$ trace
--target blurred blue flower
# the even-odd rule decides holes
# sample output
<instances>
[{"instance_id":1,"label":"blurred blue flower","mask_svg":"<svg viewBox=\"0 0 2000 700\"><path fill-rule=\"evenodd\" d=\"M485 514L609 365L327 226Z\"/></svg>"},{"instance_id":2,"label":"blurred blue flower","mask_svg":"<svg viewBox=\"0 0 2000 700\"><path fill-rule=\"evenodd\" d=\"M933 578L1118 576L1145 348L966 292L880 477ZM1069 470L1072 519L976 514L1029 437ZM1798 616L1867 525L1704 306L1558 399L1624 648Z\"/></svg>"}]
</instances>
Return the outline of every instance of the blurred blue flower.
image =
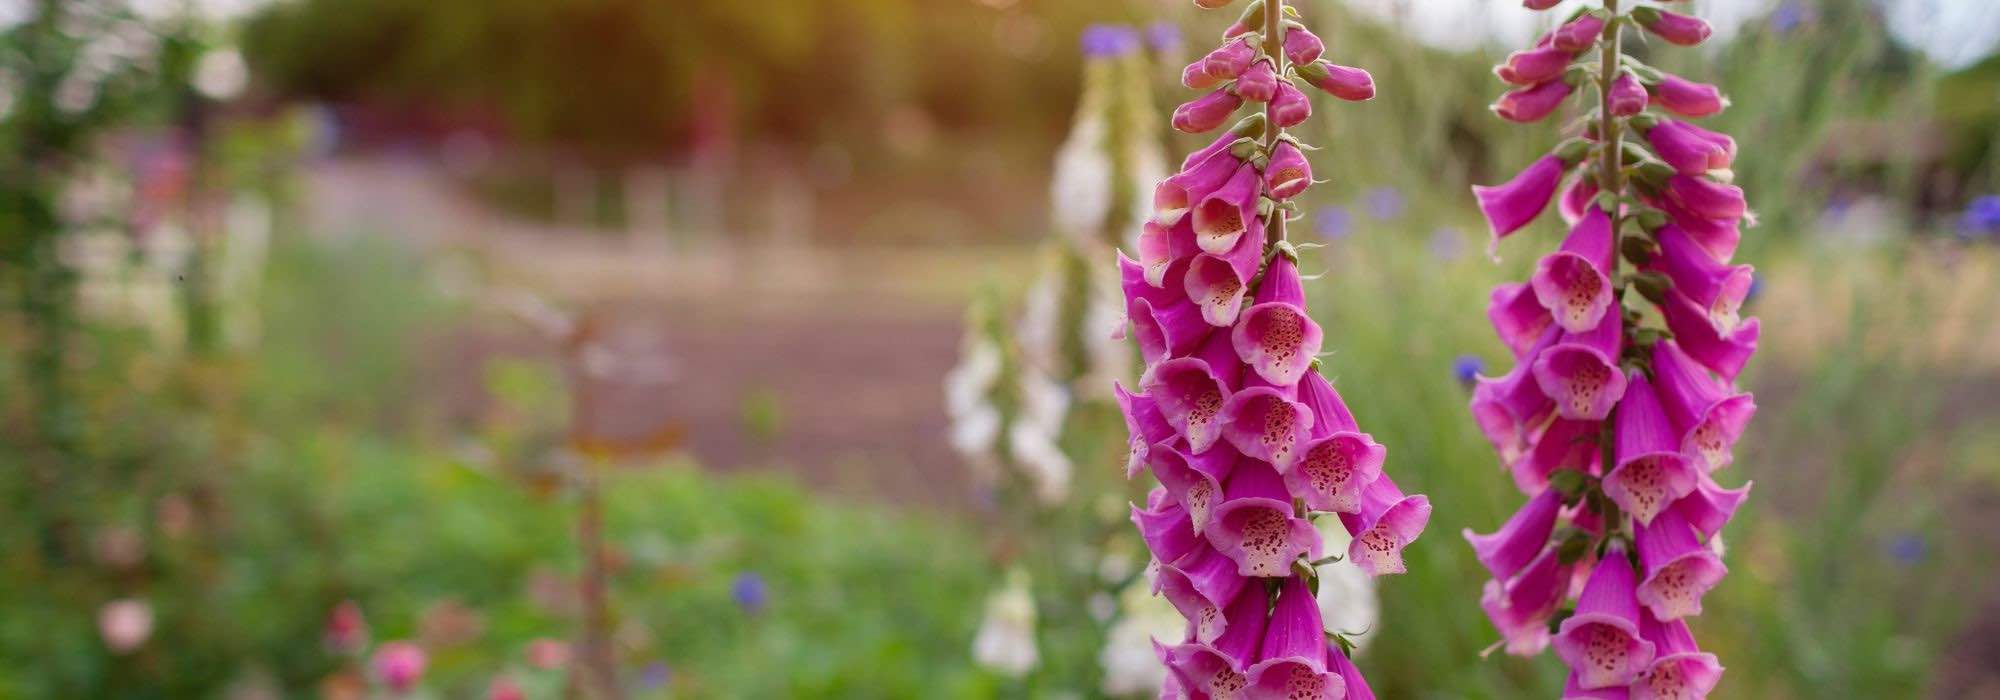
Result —
<instances>
[{"instance_id":1,"label":"blurred blue flower","mask_svg":"<svg viewBox=\"0 0 2000 700\"><path fill-rule=\"evenodd\" d=\"M1914 565L1922 561L1928 549L1927 543L1920 535L1912 533L1905 533L1896 537L1888 543L1887 552L1890 557L1897 565L1906 567Z\"/></svg>"},{"instance_id":2,"label":"blurred blue flower","mask_svg":"<svg viewBox=\"0 0 2000 700\"><path fill-rule=\"evenodd\" d=\"M2000 236L2000 195L1983 195L1972 200L1962 215L1960 222L1960 235L1965 238L1992 237Z\"/></svg>"},{"instance_id":3,"label":"blurred blue flower","mask_svg":"<svg viewBox=\"0 0 2000 700\"><path fill-rule=\"evenodd\" d=\"M1393 186L1381 186L1369 190L1364 196L1364 202L1369 215L1378 220L1389 220L1400 216L1405 206L1405 201L1401 192Z\"/></svg>"},{"instance_id":4,"label":"blurred blue flower","mask_svg":"<svg viewBox=\"0 0 2000 700\"><path fill-rule=\"evenodd\" d=\"M762 611L768 600L768 588L763 578L754 572L743 572L736 577L731 589L732 597L738 606L746 612L754 615Z\"/></svg>"},{"instance_id":5,"label":"blurred blue flower","mask_svg":"<svg viewBox=\"0 0 2000 700\"><path fill-rule=\"evenodd\" d=\"M1150 24L1145 31L1146 41L1153 50L1163 52L1171 52L1180 48L1182 41L1182 34L1179 26L1171 22L1160 21Z\"/></svg>"},{"instance_id":6,"label":"blurred blue flower","mask_svg":"<svg viewBox=\"0 0 2000 700\"><path fill-rule=\"evenodd\" d=\"M1753 277L1749 287L1746 291L1743 299L1742 304L1746 305L1754 301L1760 296L1763 283L1762 277Z\"/></svg>"},{"instance_id":7,"label":"blurred blue flower","mask_svg":"<svg viewBox=\"0 0 2000 700\"><path fill-rule=\"evenodd\" d=\"M1459 355L1454 361L1452 370L1455 378L1460 384L1469 388L1473 386L1478 376L1484 369L1483 360L1476 355Z\"/></svg>"},{"instance_id":8,"label":"blurred blue flower","mask_svg":"<svg viewBox=\"0 0 2000 700\"><path fill-rule=\"evenodd\" d=\"M1784 0L1773 12L1769 17L1769 26L1774 33L1783 34L1790 32L1813 18L1812 12L1799 0Z\"/></svg>"},{"instance_id":9,"label":"blurred blue flower","mask_svg":"<svg viewBox=\"0 0 2000 700\"><path fill-rule=\"evenodd\" d=\"M654 661L645 666L641 673L640 684L643 689L650 690L656 690L664 687L672 680L672 670L664 661Z\"/></svg>"},{"instance_id":10,"label":"blurred blue flower","mask_svg":"<svg viewBox=\"0 0 2000 700\"><path fill-rule=\"evenodd\" d=\"M1317 211L1314 216L1313 222L1315 230L1321 237L1330 241L1343 239L1351 233L1352 216L1345 208L1337 206L1327 206Z\"/></svg>"},{"instance_id":11,"label":"blurred blue flower","mask_svg":"<svg viewBox=\"0 0 2000 700\"><path fill-rule=\"evenodd\" d=\"M1137 30L1126 25L1110 24L1095 24L1085 28L1081 35L1081 45L1084 55L1088 57L1114 57L1134 52L1139 48L1140 38Z\"/></svg>"},{"instance_id":12,"label":"blurred blue flower","mask_svg":"<svg viewBox=\"0 0 2000 700\"><path fill-rule=\"evenodd\" d=\"M1448 262L1455 260L1460 257L1464 249L1464 236L1459 230L1447 227L1438 229L1434 231L1428 242L1428 247L1433 256L1441 261Z\"/></svg>"}]
</instances>

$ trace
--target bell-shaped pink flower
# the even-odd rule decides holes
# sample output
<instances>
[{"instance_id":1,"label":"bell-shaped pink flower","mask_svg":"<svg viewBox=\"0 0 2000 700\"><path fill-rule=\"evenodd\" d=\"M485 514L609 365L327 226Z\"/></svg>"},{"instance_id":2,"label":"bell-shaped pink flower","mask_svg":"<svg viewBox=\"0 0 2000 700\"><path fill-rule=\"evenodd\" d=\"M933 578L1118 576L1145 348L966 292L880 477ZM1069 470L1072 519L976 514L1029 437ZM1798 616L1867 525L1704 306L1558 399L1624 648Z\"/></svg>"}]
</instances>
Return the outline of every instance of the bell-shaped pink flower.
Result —
<instances>
[{"instance_id":1,"label":"bell-shaped pink flower","mask_svg":"<svg viewBox=\"0 0 2000 700\"><path fill-rule=\"evenodd\" d=\"M1170 654L1169 671L1184 688L1203 694L1197 697L1238 698L1248 685L1246 670L1254 661L1266 625L1267 597L1261 586L1245 588L1224 610L1226 621L1223 631L1213 643L1189 642L1173 648Z\"/></svg>"},{"instance_id":2,"label":"bell-shaped pink flower","mask_svg":"<svg viewBox=\"0 0 2000 700\"><path fill-rule=\"evenodd\" d=\"M1581 173L1571 179L1558 198L1558 212L1567 224L1573 225L1580 221L1588 209L1594 206L1594 199L1599 189L1594 180Z\"/></svg>"},{"instance_id":3,"label":"bell-shaped pink flower","mask_svg":"<svg viewBox=\"0 0 2000 700\"><path fill-rule=\"evenodd\" d=\"M1320 537L1310 522L1295 515L1281 478L1268 465L1246 461L1235 470L1226 489L1230 498L1218 507L1205 532L1211 544L1238 563L1238 574L1254 577L1278 577L1287 575L1294 561L1301 557L1318 558L1320 554Z\"/></svg>"},{"instance_id":4,"label":"bell-shaped pink flower","mask_svg":"<svg viewBox=\"0 0 2000 700\"><path fill-rule=\"evenodd\" d=\"M1191 207L1227 183L1246 164L1227 149L1221 149L1178 173L1163 180L1155 186L1153 198L1153 221L1165 226L1172 226L1179 222ZM1234 137L1226 135L1222 138L1233 141Z\"/></svg>"},{"instance_id":5,"label":"bell-shaped pink flower","mask_svg":"<svg viewBox=\"0 0 2000 700\"><path fill-rule=\"evenodd\" d=\"M1350 658L1337 647L1329 645L1327 655L1330 670L1342 678L1344 690L1344 700L1376 700L1376 696Z\"/></svg>"},{"instance_id":6,"label":"bell-shaped pink flower","mask_svg":"<svg viewBox=\"0 0 2000 700\"><path fill-rule=\"evenodd\" d=\"M1549 623L1561 602L1567 598L1575 577L1576 564L1562 564L1556 546L1550 545L1541 549L1532 560L1509 579L1488 581L1482 589L1481 607L1502 636L1507 654L1521 656L1537 655L1548 646L1550 639Z\"/></svg>"},{"instance_id":7,"label":"bell-shaped pink flower","mask_svg":"<svg viewBox=\"0 0 2000 700\"><path fill-rule=\"evenodd\" d=\"M1652 523L1639 527L1634 538L1644 574L1635 597L1658 620L1673 620L1702 613L1701 599L1727 574L1727 569L1717 554L1697 540L1693 527L1672 507L1659 514Z\"/></svg>"},{"instance_id":8,"label":"bell-shaped pink flower","mask_svg":"<svg viewBox=\"0 0 2000 700\"><path fill-rule=\"evenodd\" d=\"M1567 678L1559 700L1630 700L1630 691L1628 686L1608 686L1601 688L1584 688L1581 684L1580 675L1574 671Z\"/></svg>"},{"instance_id":9,"label":"bell-shaped pink flower","mask_svg":"<svg viewBox=\"0 0 2000 700\"><path fill-rule=\"evenodd\" d=\"M1381 473L1387 450L1366 434L1343 431L1312 440L1302 447L1301 456L1283 473L1289 490L1313 510L1346 513L1358 513L1362 493Z\"/></svg>"},{"instance_id":10,"label":"bell-shaped pink flower","mask_svg":"<svg viewBox=\"0 0 2000 700\"><path fill-rule=\"evenodd\" d=\"M1715 380L1672 340L1659 342L1653 351L1653 368L1657 388L1670 421L1682 437L1680 444L1683 452L1698 460L1705 471L1711 472L1733 462L1733 447L1757 409L1754 397Z\"/></svg>"},{"instance_id":11,"label":"bell-shaped pink flower","mask_svg":"<svg viewBox=\"0 0 2000 700\"><path fill-rule=\"evenodd\" d=\"M1130 520L1135 524L1153 557L1163 565L1170 565L1195 552L1201 541L1185 508L1170 495L1165 487L1157 487L1148 495L1148 508L1130 507Z\"/></svg>"},{"instance_id":12,"label":"bell-shaped pink flower","mask_svg":"<svg viewBox=\"0 0 2000 700\"><path fill-rule=\"evenodd\" d=\"M1580 596L1575 613L1561 624L1553 642L1556 654L1575 672L1579 687L1589 689L1628 685L1649 666L1654 656L1654 644L1642 637L1639 620L1642 613L1635 596L1636 576L1622 547L1614 544L1597 565Z\"/></svg>"},{"instance_id":13,"label":"bell-shaped pink flower","mask_svg":"<svg viewBox=\"0 0 2000 700\"><path fill-rule=\"evenodd\" d=\"M1469 407L1482 432L1494 446L1503 463L1511 463L1529 448L1528 436L1532 427L1540 424L1554 413L1554 403L1541 389L1532 372L1533 361L1560 337L1560 329L1551 326L1509 373L1498 378L1480 376L1477 380Z\"/></svg>"},{"instance_id":14,"label":"bell-shaped pink flower","mask_svg":"<svg viewBox=\"0 0 2000 700\"><path fill-rule=\"evenodd\" d=\"M1405 496L1392 479L1385 475L1375 479L1363 492L1360 510L1356 513L1343 513L1339 516L1343 524L1354 538L1348 552L1349 558L1366 573L1372 576L1404 573L1406 568L1401 551L1419 536L1428 523L1433 508L1424 495Z\"/></svg>"},{"instance_id":15,"label":"bell-shaped pink flower","mask_svg":"<svg viewBox=\"0 0 2000 700\"><path fill-rule=\"evenodd\" d=\"M1528 123L1539 121L1555 111L1575 88L1562 79L1554 79L1533 86L1519 88L1506 93L1490 108L1499 116L1510 121Z\"/></svg>"},{"instance_id":16,"label":"bell-shaped pink flower","mask_svg":"<svg viewBox=\"0 0 2000 700\"><path fill-rule=\"evenodd\" d=\"M1530 283L1511 283L1497 286L1491 292L1488 308L1488 317L1503 343L1519 358L1532 348L1554 321L1547 308L1541 303Z\"/></svg>"},{"instance_id":17,"label":"bell-shaped pink flower","mask_svg":"<svg viewBox=\"0 0 2000 700\"><path fill-rule=\"evenodd\" d=\"M1599 327L1583 333L1565 333L1559 342L1539 355L1533 363L1532 371L1539 388L1554 401L1558 415L1570 420L1603 420L1624 395L1627 380L1618 364L1623 338L1621 314L1603 314Z\"/></svg>"},{"instance_id":18,"label":"bell-shaped pink flower","mask_svg":"<svg viewBox=\"0 0 2000 700\"><path fill-rule=\"evenodd\" d=\"M1321 56L1324 50L1324 42L1313 33L1302 26L1291 26L1285 30L1283 46L1283 51L1289 63L1293 65L1303 65L1315 63Z\"/></svg>"},{"instance_id":19,"label":"bell-shaped pink flower","mask_svg":"<svg viewBox=\"0 0 2000 700\"><path fill-rule=\"evenodd\" d=\"M1316 87L1339 99L1351 101L1364 101L1374 98L1376 91L1371 75L1364 69L1335 64L1323 61L1299 64L1296 68L1300 76Z\"/></svg>"},{"instance_id":20,"label":"bell-shaped pink flower","mask_svg":"<svg viewBox=\"0 0 2000 700\"><path fill-rule=\"evenodd\" d=\"M1686 295L1676 290L1669 290L1663 303L1659 305L1662 315L1680 347L1696 361L1714 371L1725 380L1733 382L1756 349L1760 332L1760 324L1757 318L1746 319L1725 330L1707 311Z\"/></svg>"},{"instance_id":21,"label":"bell-shaped pink flower","mask_svg":"<svg viewBox=\"0 0 2000 700\"><path fill-rule=\"evenodd\" d=\"M1500 240L1518 230L1540 215L1552 198L1567 166L1560 157L1550 154L1540 158L1507 182L1496 186L1473 186L1472 190L1490 227L1492 237L1488 247L1490 253L1496 251Z\"/></svg>"},{"instance_id":22,"label":"bell-shaped pink flower","mask_svg":"<svg viewBox=\"0 0 2000 700\"><path fill-rule=\"evenodd\" d=\"M1184 67L1181 76L1181 83L1186 87L1191 89L1202 90L1210 89L1224 82L1226 78L1213 75L1207 72L1207 60L1203 58L1190 63Z\"/></svg>"},{"instance_id":23,"label":"bell-shaped pink flower","mask_svg":"<svg viewBox=\"0 0 2000 700\"><path fill-rule=\"evenodd\" d=\"M1312 182L1312 173L1310 164L1300 149L1290 141L1280 141L1273 150L1263 174L1265 187L1270 197L1279 200L1289 199L1304 191Z\"/></svg>"},{"instance_id":24,"label":"bell-shaped pink flower","mask_svg":"<svg viewBox=\"0 0 2000 700\"><path fill-rule=\"evenodd\" d=\"M1188 513L1192 527L1197 531L1204 530L1212 520L1215 508L1223 500L1224 480L1232 474L1240 456L1228 449L1214 449L1198 454L1190 455L1170 444L1164 442L1154 446L1148 465L1169 496Z\"/></svg>"},{"instance_id":25,"label":"bell-shaped pink flower","mask_svg":"<svg viewBox=\"0 0 2000 700\"><path fill-rule=\"evenodd\" d=\"M1209 52L1201 61L1207 74L1218 79L1234 79L1242 75L1249 69L1257 54L1256 50L1248 40L1236 40Z\"/></svg>"},{"instance_id":26,"label":"bell-shaped pink flower","mask_svg":"<svg viewBox=\"0 0 2000 700\"><path fill-rule=\"evenodd\" d=\"M414 688L426 669L428 658L426 652L412 641L391 641L379 646L371 659L372 670L377 679L394 693L405 693Z\"/></svg>"},{"instance_id":27,"label":"bell-shaped pink flower","mask_svg":"<svg viewBox=\"0 0 2000 700\"><path fill-rule=\"evenodd\" d=\"M1611 112L1614 116L1629 117L1644 111L1648 103L1648 93L1642 84L1629 73L1621 73L1614 81L1610 90L1609 101Z\"/></svg>"},{"instance_id":28,"label":"bell-shaped pink flower","mask_svg":"<svg viewBox=\"0 0 2000 700\"><path fill-rule=\"evenodd\" d=\"M1149 298L1140 297L1127 300L1127 311L1133 335L1140 346L1143 356L1148 363L1156 363L1173 357L1186 355L1201 344L1212 328L1203 317L1201 308L1183 297L1171 302L1157 304Z\"/></svg>"},{"instance_id":29,"label":"bell-shaped pink flower","mask_svg":"<svg viewBox=\"0 0 2000 700\"><path fill-rule=\"evenodd\" d=\"M1547 487L1551 475L1558 470L1570 470L1591 474L1600 458L1599 442L1602 421L1574 420L1558 417L1548 423L1532 441L1532 446L1519 458L1507 464L1507 470L1514 479L1518 488L1525 493L1538 493Z\"/></svg>"},{"instance_id":30,"label":"bell-shaped pink flower","mask_svg":"<svg viewBox=\"0 0 2000 700\"><path fill-rule=\"evenodd\" d=\"M1128 453L1126 463L1126 478L1132 478L1148 463L1151 447L1156 442L1169 441L1175 437L1174 429L1151 397L1143 393L1131 394L1120 383L1114 382L1114 398L1124 418L1128 433Z\"/></svg>"},{"instance_id":31,"label":"bell-shaped pink flower","mask_svg":"<svg viewBox=\"0 0 2000 700\"><path fill-rule=\"evenodd\" d=\"M1256 207L1261 191L1261 183L1255 167L1246 163L1239 167L1223 185L1203 197L1191 212L1197 246L1204 252L1220 255L1231 251L1248 231L1259 229L1261 225L1257 217Z\"/></svg>"},{"instance_id":32,"label":"bell-shaped pink flower","mask_svg":"<svg viewBox=\"0 0 2000 700\"><path fill-rule=\"evenodd\" d=\"M1322 438L1344 432L1358 432L1359 428L1351 413L1329 380L1317 372L1307 372L1297 385L1298 400L1308 406L1316 417L1311 437Z\"/></svg>"},{"instance_id":33,"label":"bell-shaped pink flower","mask_svg":"<svg viewBox=\"0 0 2000 700\"><path fill-rule=\"evenodd\" d=\"M1290 576L1282 583L1259 653L1262 660L1251 667L1248 673L1253 697L1286 698L1345 698L1345 681L1337 672L1329 670L1326 655L1328 649L1323 623L1315 597L1302 576Z\"/></svg>"},{"instance_id":34,"label":"bell-shaped pink flower","mask_svg":"<svg viewBox=\"0 0 2000 700\"><path fill-rule=\"evenodd\" d=\"M1497 531L1491 534L1477 534L1469 528L1462 530L1462 536L1472 545L1476 556L1492 575L1495 580L1504 581L1512 577L1544 549L1554 528L1561 506L1561 494L1553 489L1545 489L1529 501L1519 510Z\"/></svg>"},{"instance_id":35,"label":"bell-shaped pink flower","mask_svg":"<svg viewBox=\"0 0 2000 700\"><path fill-rule=\"evenodd\" d=\"M1275 96L1279 82L1272 62L1268 60L1257 60L1237 79L1235 86L1236 95L1246 100L1259 103L1268 102Z\"/></svg>"},{"instance_id":36,"label":"bell-shaped pink flower","mask_svg":"<svg viewBox=\"0 0 2000 700\"><path fill-rule=\"evenodd\" d=\"M1213 326L1226 327L1233 325L1239 316L1247 289L1248 280L1237 266L1233 265L1229 259L1203 253L1194 258L1184 279L1184 292L1200 307L1204 319Z\"/></svg>"},{"instance_id":37,"label":"bell-shaped pink flower","mask_svg":"<svg viewBox=\"0 0 2000 700\"><path fill-rule=\"evenodd\" d=\"M1312 113L1311 103L1308 97L1296 87L1287 82L1281 82L1277 87L1276 94L1271 103L1270 115L1274 123L1281 128L1289 128L1303 123Z\"/></svg>"},{"instance_id":38,"label":"bell-shaped pink flower","mask_svg":"<svg viewBox=\"0 0 2000 700\"><path fill-rule=\"evenodd\" d=\"M1243 455L1268 463L1281 472L1289 469L1300 455L1309 436L1314 417L1305 405L1289 398L1282 391L1266 386L1256 386L1234 393L1223 409L1223 437Z\"/></svg>"},{"instance_id":39,"label":"bell-shaped pink flower","mask_svg":"<svg viewBox=\"0 0 2000 700\"><path fill-rule=\"evenodd\" d=\"M1165 289L1168 276L1176 264L1185 260L1199 250L1195 243L1191 222L1184 216L1178 223L1170 227L1151 221L1144 222L1135 245L1139 263L1143 269L1143 278L1151 287Z\"/></svg>"},{"instance_id":40,"label":"bell-shaped pink flower","mask_svg":"<svg viewBox=\"0 0 2000 700\"><path fill-rule=\"evenodd\" d=\"M1567 70L1576 52L1549 45L1518 51L1509 55L1505 62L1495 67L1494 72L1503 82L1518 86L1531 86L1554 80L1559 77Z\"/></svg>"},{"instance_id":41,"label":"bell-shaped pink flower","mask_svg":"<svg viewBox=\"0 0 2000 700\"><path fill-rule=\"evenodd\" d=\"M1571 333L1585 333L1598 326L1614 301L1608 273L1615 253L1609 216L1601 209L1591 206L1573 227L1559 249L1540 260L1530 282L1536 298L1550 313L1556 324Z\"/></svg>"},{"instance_id":42,"label":"bell-shaped pink flower","mask_svg":"<svg viewBox=\"0 0 2000 700\"><path fill-rule=\"evenodd\" d=\"M1264 380L1276 385L1293 385L1303 376L1322 347L1324 331L1304 312L1302 294L1296 296L1270 291L1284 285L1274 283L1289 277L1296 281L1296 270L1286 256L1278 256L1271 264L1257 296L1258 303L1244 311L1231 333L1231 339L1239 358Z\"/></svg>"},{"instance_id":43,"label":"bell-shaped pink flower","mask_svg":"<svg viewBox=\"0 0 2000 700\"><path fill-rule=\"evenodd\" d=\"M1660 82L1652 86L1653 100L1666 110L1683 116L1699 118L1719 113L1729 104L1716 86L1691 81L1667 73Z\"/></svg>"},{"instance_id":44,"label":"bell-shaped pink flower","mask_svg":"<svg viewBox=\"0 0 2000 700\"><path fill-rule=\"evenodd\" d=\"M1210 368L1210 364L1198 358L1185 357L1162 361L1153 366L1140 381L1143 391L1152 397L1169 423L1187 439L1191 451L1198 454L1206 451L1220 439L1222 434L1221 411L1231 392Z\"/></svg>"},{"instance_id":45,"label":"bell-shaped pink flower","mask_svg":"<svg viewBox=\"0 0 2000 700\"><path fill-rule=\"evenodd\" d=\"M1178 564L1162 566L1159 571L1158 592L1189 620L1192 636L1198 641L1211 644L1225 631L1228 621L1221 613L1247 586L1249 579L1238 573L1235 561L1209 545L1204 540Z\"/></svg>"},{"instance_id":46,"label":"bell-shaped pink flower","mask_svg":"<svg viewBox=\"0 0 2000 700\"><path fill-rule=\"evenodd\" d=\"M1754 267L1747 265L1728 265L1718 261L1683 229L1671 224L1660 229L1655 235L1661 253L1643 267L1666 274L1673 283L1673 287L1705 310L1718 327L1724 330L1733 329L1740 319L1740 309L1753 283Z\"/></svg>"},{"instance_id":47,"label":"bell-shaped pink flower","mask_svg":"<svg viewBox=\"0 0 2000 700\"><path fill-rule=\"evenodd\" d=\"M1745 215L1746 207L1743 191L1736 186L1722 183L1703 177L1675 175L1667 180L1666 195L1680 204L1693 214L1710 219L1736 219Z\"/></svg>"},{"instance_id":48,"label":"bell-shaped pink flower","mask_svg":"<svg viewBox=\"0 0 2000 700\"><path fill-rule=\"evenodd\" d=\"M1641 524L1647 524L1678 500L1694 490L1701 470L1680 449L1678 437L1661 407L1656 391L1643 374L1636 371L1629 378L1624 400L1619 404L1615 424L1617 465L1603 478L1602 487L1606 495Z\"/></svg>"},{"instance_id":49,"label":"bell-shaped pink flower","mask_svg":"<svg viewBox=\"0 0 2000 700\"><path fill-rule=\"evenodd\" d=\"M1648 619L1643 621L1642 634L1656 646L1655 659L1630 687L1630 700L1700 700L1707 697L1718 683L1724 670L1714 655L1700 651L1684 621L1661 621Z\"/></svg>"},{"instance_id":50,"label":"bell-shaped pink flower","mask_svg":"<svg viewBox=\"0 0 2000 700\"><path fill-rule=\"evenodd\" d=\"M1196 134L1208 132L1222 126L1243 103L1242 98L1227 90L1218 89L1179 106L1173 114L1172 124L1175 129L1185 133Z\"/></svg>"},{"instance_id":51,"label":"bell-shaped pink flower","mask_svg":"<svg viewBox=\"0 0 2000 700\"><path fill-rule=\"evenodd\" d=\"M1717 219L1697 214L1672 197L1649 197L1646 202L1668 215L1669 220L1683 231L1719 262L1726 262L1731 259L1740 242L1740 218Z\"/></svg>"},{"instance_id":52,"label":"bell-shaped pink flower","mask_svg":"<svg viewBox=\"0 0 2000 700\"><path fill-rule=\"evenodd\" d=\"M1671 119L1664 119L1644 134L1654 151L1665 162L1684 175L1700 175L1713 170L1730 168L1736 153L1736 143L1731 137L1684 122Z\"/></svg>"},{"instance_id":53,"label":"bell-shaped pink flower","mask_svg":"<svg viewBox=\"0 0 2000 700\"><path fill-rule=\"evenodd\" d=\"M1560 4L1561 0L1523 0L1523 6L1532 10L1546 10Z\"/></svg>"},{"instance_id":54,"label":"bell-shaped pink flower","mask_svg":"<svg viewBox=\"0 0 2000 700\"><path fill-rule=\"evenodd\" d=\"M1577 52L1590 48L1596 43L1605 26L1604 20L1593 14L1584 14L1556 29L1550 36L1551 45L1566 51Z\"/></svg>"},{"instance_id":55,"label":"bell-shaped pink flower","mask_svg":"<svg viewBox=\"0 0 2000 700\"><path fill-rule=\"evenodd\" d=\"M1705 537L1714 537L1733 516L1736 510L1747 497L1754 483L1748 482L1735 489L1725 489L1712 480L1706 473L1699 478L1695 491L1676 503L1675 508L1683 517L1688 522Z\"/></svg>"},{"instance_id":56,"label":"bell-shaped pink flower","mask_svg":"<svg viewBox=\"0 0 2000 700\"><path fill-rule=\"evenodd\" d=\"M1649 7L1636 9L1632 15L1646 30L1670 43L1683 46L1691 46L1698 45L1709 37L1712 31L1710 25L1699 18Z\"/></svg>"}]
</instances>

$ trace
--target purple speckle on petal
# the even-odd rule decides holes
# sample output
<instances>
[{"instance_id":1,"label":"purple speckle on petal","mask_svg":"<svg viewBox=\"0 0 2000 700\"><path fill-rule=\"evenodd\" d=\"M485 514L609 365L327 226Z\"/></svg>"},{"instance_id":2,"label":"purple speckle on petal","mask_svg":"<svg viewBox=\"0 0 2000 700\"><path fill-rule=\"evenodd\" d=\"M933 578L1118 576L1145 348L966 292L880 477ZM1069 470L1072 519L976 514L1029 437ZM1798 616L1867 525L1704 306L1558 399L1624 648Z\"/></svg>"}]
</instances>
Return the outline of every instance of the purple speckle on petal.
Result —
<instances>
[{"instance_id":1,"label":"purple speckle on petal","mask_svg":"<svg viewBox=\"0 0 2000 700\"><path fill-rule=\"evenodd\" d=\"M752 614L760 613L768 601L768 587L763 578L754 572L743 572L737 576L731 587L732 597L738 606L746 612Z\"/></svg>"},{"instance_id":2,"label":"purple speckle on petal","mask_svg":"<svg viewBox=\"0 0 2000 700\"><path fill-rule=\"evenodd\" d=\"M1313 222L1316 232L1323 238L1329 240L1339 240L1344 238L1352 232L1352 216L1345 208L1334 206L1328 206L1317 211L1314 216Z\"/></svg>"},{"instance_id":3,"label":"purple speckle on petal","mask_svg":"<svg viewBox=\"0 0 2000 700\"><path fill-rule=\"evenodd\" d=\"M1460 384L1469 388L1474 384L1478 375L1484 368L1483 361L1478 356L1470 355L1460 355L1453 361L1453 375Z\"/></svg>"},{"instance_id":4,"label":"purple speckle on petal","mask_svg":"<svg viewBox=\"0 0 2000 700\"><path fill-rule=\"evenodd\" d=\"M1371 217L1380 220L1388 220L1396 218L1402 214L1405 204L1404 197L1398 189L1388 186L1383 186L1370 189L1364 196L1365 206Z\"/></svg>"}]
</instances>

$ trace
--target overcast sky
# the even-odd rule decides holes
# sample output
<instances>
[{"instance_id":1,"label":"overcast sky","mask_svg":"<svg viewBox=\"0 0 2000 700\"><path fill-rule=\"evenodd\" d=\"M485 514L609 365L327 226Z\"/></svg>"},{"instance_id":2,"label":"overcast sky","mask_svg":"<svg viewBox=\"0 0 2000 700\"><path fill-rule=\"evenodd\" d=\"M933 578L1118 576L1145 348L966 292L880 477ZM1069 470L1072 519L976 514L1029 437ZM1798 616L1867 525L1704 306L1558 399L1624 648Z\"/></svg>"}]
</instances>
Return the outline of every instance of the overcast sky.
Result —
<instances>
[{"instance_id":1,"label":"overcast sky","mask_svg":"<svg viewBox=\"0 0 2000 700\"><path fill-rule=\"evenodd\" d=\"M1346 0L1349 4L1375 14L1408 18L1402 24L1424 42L1453 49L1490 41L1506 48L1526 44L1546 23L1582 2L1570 0L1551 12L1537 12L1523 9L1519 0ZM1892 35L1906 45L1922 50L1946 67L1964 67L1990 54L2000 45L2000 0L1875 0L1885 7ZM1745 26L1749 21L1765 17L1784 0L1695 0L1685 5L1715 26L1717 37L1725 40L1740 31L1762 31L1763 25ZM1808 17L1821 0L1789 0L1793 8Z\"/></svg>"}]
</instances>

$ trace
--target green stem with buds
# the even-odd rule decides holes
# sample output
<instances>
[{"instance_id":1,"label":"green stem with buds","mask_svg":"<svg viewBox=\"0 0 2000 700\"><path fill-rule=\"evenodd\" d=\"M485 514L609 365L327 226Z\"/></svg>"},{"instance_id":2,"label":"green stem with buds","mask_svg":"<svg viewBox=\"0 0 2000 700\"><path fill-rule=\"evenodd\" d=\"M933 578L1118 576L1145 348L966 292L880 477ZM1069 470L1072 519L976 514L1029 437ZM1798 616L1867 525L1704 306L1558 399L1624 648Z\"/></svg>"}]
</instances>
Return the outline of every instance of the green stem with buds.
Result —
<instances>
[{"instance_id":1,"label":"green stem with buds","mask_svg":"<svg viewBox=\"0 0 2000 700\"><path fill-rule=\"evenodd\" d=\"M1623 219L1622 213L1625 179L1622 170L1623 122L1612 112L1612 87L1618 76L1621 64L1623 23L1619 14L1619 0L1603 0L1607 15L1604 35L1600 40L1599 72L1597 79L1600 100L1598 126L1599 134L1598 203L1610 202L1607 208L1614 249L1606 279L1613 289L1614 303L1607 313L1623 314L1626 283L1621 270L1622 256L1618 251ZM1600 434L1601 467L1607 474L1615 465L1615 423L1617 410L1615 406L1606 415ZM1619 532L1623 523L1606 521L1607 534Z\"/></svg>"},{"instance_id":2,"label":"green stem with buds","mask_svg":"<svg viewBox=\"0 0 2000 700\"><path fill-rule=\"evenodd\" d=\"M1284 0L1267 0L1263 20L1263 51L1271 62L1276 75L1283 81L1287 69L1283 48L1283 30ZM1277 123L1273 99L1265 105L1266 115L1262 144L1267 157L1273 152L1283 131ZM1285 215L1274 208L1265 224L1267 244L1265 255L1267 260L1271 252L1269 248L1286 240Z\"/></svg>"}]
</instances>

